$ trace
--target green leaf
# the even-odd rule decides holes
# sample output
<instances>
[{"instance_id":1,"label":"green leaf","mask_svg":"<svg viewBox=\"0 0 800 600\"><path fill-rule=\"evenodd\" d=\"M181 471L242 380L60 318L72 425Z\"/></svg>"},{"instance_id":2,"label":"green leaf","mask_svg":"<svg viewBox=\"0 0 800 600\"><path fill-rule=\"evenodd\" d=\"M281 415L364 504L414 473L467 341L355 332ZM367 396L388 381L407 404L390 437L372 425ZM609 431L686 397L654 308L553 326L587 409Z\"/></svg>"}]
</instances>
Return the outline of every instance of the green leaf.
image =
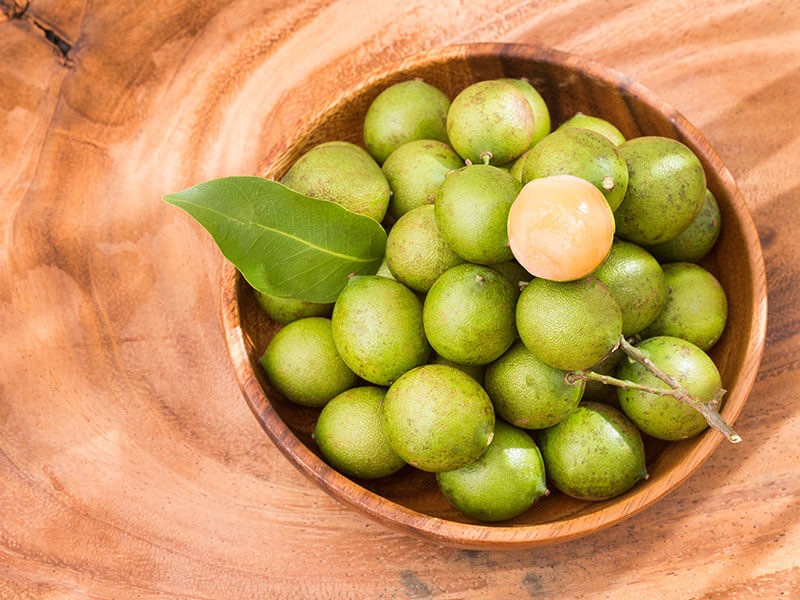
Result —
<instances>
[{"instance_id":1,"label":"green leaf","mask_svg":"<svg viewBox=\"0 0 800 600\"><path fill-rule=\"evenodd\" d=\"M199 222L212 236L225 257L235 265L250 284L257 290L277 296L317 302L333 302L347 283L349 274L372 275L378 270L385 252L386 234L381 225L371 218L352 213L336 203L310 198L295 192L277 182L254 176L235 176L208 181L164 197L165 201L182 209Z\"/></svg>"}]
</instances>

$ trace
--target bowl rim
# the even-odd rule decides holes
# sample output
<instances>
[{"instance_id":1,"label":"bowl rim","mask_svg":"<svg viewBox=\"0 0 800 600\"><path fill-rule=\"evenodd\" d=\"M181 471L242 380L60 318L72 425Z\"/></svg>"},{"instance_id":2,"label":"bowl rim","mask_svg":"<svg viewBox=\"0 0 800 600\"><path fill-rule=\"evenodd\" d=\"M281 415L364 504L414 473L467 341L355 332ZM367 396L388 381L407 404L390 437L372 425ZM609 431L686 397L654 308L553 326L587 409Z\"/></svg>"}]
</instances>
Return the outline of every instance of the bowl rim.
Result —
<instances>
[{"instance_id":1,"label":"bowl rim","mask_svg":"<svg viewBox=\"0 0 800 600\"><path fill-rule=\"evenodd\" d=\"M506 526L470 524L447 520L416 511L382 497L336 471L315 454L292 432L273 407L256 376L249 358L241 325L237 293L243 280L237 269L228 261L224 261L221 277L221 317L229 356L245 399L267 435L292 464L334 498L388 527L415 537L464 548L483 549L518 549L567 541L607 528L642 511L676 488L706 461L724 437L715 430L705 430L695 451L646 489L633 490L617 502L593 512L557 521L532 525ZM379 67L314 112L306 115L294 130L301 133L279 141L257 171L261 173L269 170L277 152L284 154L312 123L374 82L395 72L430 60L498 55L532 59L582 71L637 98L661 112L685 138L692 141L719 178L741 223L746 238L756 242L746 244L746 255L753 277L753 316L747 338L749 342L739 384L729 392L722 415L731 425L736 420L753 386L763 353L766 330L767 303L765 266L759 238L749 210L731 174L706 138L674 108L658 98L655 93L622 73L593 61L565 52L532 44L474 43L437 47Z\"/></svg>"}]
</instances>

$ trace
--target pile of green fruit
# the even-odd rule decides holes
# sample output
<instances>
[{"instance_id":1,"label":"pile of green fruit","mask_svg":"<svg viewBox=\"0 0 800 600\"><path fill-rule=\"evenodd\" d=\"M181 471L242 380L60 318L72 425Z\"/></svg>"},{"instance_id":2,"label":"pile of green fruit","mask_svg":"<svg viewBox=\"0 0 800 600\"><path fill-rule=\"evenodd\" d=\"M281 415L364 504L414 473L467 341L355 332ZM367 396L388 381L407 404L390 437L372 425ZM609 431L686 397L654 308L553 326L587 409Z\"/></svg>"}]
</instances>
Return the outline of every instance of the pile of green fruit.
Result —
<instances>
[{"instance_id":1,"label":"pile of green fruit","mask_svg":"<svg viewBox=\"0 0 800 600\"><path fill-rule=\"evenodd\" d=\"M272 339L260 361L275 389L293 403L322 409L313 436L325 460L345 475L367 479L388 476L407 465L435 473L439 488L456 509L476 520L497 521L516 517L547 493L546 480L566 495L598 501L622 494L647 476L641 432L663 440L680 440L699 434L711 423L733 441L740 439L719 416L723 382L708 352L724 332L728 310L725 292L713 275L696 263L712 249L720 232L720 212L698 158L683 144L661 136L626 139L611 122L578 113L551 133L549 109L540 95L525 79L500 79L474 83L451 100L441 91L419 79L391 85L374 99L363 122L365 148L341 140L320 144L301 156L286 174L282 184L306 197L333 202L383 224L386 230L385 259L376 274L351 276L332 304L256 292L261 307L283 327Z\"/></svg>"}]
</instances>

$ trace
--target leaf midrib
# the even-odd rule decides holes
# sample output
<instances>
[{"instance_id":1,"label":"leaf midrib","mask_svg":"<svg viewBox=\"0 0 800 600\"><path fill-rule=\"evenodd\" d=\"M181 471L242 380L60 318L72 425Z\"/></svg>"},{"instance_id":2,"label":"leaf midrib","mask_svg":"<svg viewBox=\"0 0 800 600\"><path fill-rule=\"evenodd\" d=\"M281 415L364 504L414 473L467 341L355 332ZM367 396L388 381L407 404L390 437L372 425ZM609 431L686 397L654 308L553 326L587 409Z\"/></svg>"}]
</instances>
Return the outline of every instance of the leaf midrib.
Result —
<instances>
[{"instance_id":1,"label":"leaf midrib","mask_svg":"<svg viewBox=\"0 0 800 600\"><path fill-rule=\"evenodd\" d=\"M255 226L264 230L280 235L326 254L350 261L362 263L369 263L374 262L382 257L364 258L343 254L318 246L291 234L261 224L256 222L246 222L221 212L208 206L181 199L178 199L173 196L167 196L174 204L178 205L183 204L209 211L227 220L239 223L245 226Z\"/></svg>"}]
</instances>

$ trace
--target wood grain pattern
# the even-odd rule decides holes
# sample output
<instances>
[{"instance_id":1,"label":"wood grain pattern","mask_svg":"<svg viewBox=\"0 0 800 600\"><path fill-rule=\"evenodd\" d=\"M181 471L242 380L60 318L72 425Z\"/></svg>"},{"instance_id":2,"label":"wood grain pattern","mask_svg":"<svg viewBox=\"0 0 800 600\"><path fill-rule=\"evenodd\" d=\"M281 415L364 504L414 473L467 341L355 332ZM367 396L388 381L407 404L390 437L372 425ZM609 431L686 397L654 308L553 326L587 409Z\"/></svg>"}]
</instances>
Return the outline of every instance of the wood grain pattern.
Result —
<instances>
[{"instance_id":1,"label":"wood grain pattern","mask_svg":"<svg viewBox=\"0 0 800 600\"><path fill-rule=\"evenodd\" d=\"M446 46L409 57L371 73L315 114L308 114L295 130L273 145L257 173L278 181L302 154L320 142L343 140L361 144L363 118L372 100L389 85L419 76L452 97L473 82L503 77L526 77L547 100L554 127L579 111L616 123L628 138L651 134L674 137L690 146L700 158L707 174L707 184L721 205L722 231L715 249L702 262L724 285L731 308L725 334L711 351L728 392L722 416L733 424L753 384L763 351L767 305L764 266L759 239L746 205L728 170L708 142L685 118L630 78L583 58L550 49L514 44L485 43ZM225 264L222 281L222 318L231 360L248 403L269 436L296 467L333 496L385 525L421 538L473 549L512 549L565 541L593 533L636 514L678 486L708 458L723 437L714 430L682 443L669 444L644 436L649 478L619 498L598 502L578 501L556 491L519 517L500 524L487 525L467 518L455 511L438 491L433 475L407 468L392 477L367 482L350 480L326 465L311 437L319 411L288 403L271 386L258 362L277 327L256 304L253 292L231 264Z\"/></svg>"},{"instance_id":2,"label":"wood grain pattern","mask_svg":"<svg viewBox=\"0 0 800 600\"><path fill-rule=\"evenodd\" d=\"M0 598L407 598L411 597L762 598L793 597L800 586L800 492L798 390L800 382L800 241L798 237L796 158L800 153L800 6L788 0L641 2L586 0L496 3L421 2L383 3L348 0L282 2L270 0L87 3L82 0L30 0L26 11L54 28L71 43L72 67L64 66L49 41L19 18L0 22L0 335ZM759 230L766 259L770 306L766 353L752 395L736 423L747 448L722 445L691 479L661 502L617 527L559 546L508 552L464 551L421 542L378 526L330 498L299 474L268 441L243 401L224 346L218 308L221 259L213 244L190 221L159 201L159 195L214 176L252 173L275 141L348 84L379 65L438 45L479 40L531 42L584 55L634 77L678 109L708 137L736 178Z\"/></svg>"}]
</instances>

